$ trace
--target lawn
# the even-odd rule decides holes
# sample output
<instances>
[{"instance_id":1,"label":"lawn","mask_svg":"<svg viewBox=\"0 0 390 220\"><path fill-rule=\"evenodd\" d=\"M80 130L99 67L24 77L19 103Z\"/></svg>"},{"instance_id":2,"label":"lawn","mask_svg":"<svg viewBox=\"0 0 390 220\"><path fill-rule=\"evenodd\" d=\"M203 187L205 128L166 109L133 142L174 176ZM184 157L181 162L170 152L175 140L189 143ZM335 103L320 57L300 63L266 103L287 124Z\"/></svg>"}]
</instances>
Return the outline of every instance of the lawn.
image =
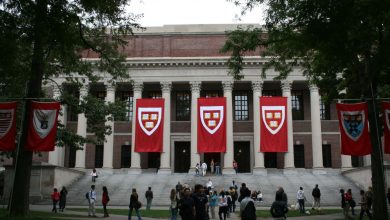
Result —
<instances>
[{"instance_id":1,"label":"lawn","mask_svg":"<svg viewBox=\"0 0 390 220\"><path fill-rule=\"evenodd\" d=\"M83 215L76 215L60 213L56 213L37 211L30 211L30 215L26 218L16 217L18 218L11 218L7 216L9 214L8 213L7 209L4 209L0 208L0 219L15 220L52 220L60 218L63 220L69 219L80 218L84 218L87 216Z\"/></svg>"}]
</instances>

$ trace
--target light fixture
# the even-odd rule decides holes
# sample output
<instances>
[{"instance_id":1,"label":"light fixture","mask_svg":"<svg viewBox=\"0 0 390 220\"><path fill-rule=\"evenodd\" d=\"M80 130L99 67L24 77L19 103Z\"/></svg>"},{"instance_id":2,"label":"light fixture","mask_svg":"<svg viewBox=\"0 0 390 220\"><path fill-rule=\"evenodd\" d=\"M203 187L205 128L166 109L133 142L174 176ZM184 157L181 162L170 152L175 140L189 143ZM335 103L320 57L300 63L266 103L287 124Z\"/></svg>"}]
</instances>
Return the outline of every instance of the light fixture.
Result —
<instances>
[{"instance_id":1,"label":"light fixture","mask_svg":"<svg viewBox=\"0 0 390 220\"><path fill-rule=\"evenodd\" d=\"M184 148L182 152L185 153L186 153L186 150Z\"/></svg>"}]
</instances>

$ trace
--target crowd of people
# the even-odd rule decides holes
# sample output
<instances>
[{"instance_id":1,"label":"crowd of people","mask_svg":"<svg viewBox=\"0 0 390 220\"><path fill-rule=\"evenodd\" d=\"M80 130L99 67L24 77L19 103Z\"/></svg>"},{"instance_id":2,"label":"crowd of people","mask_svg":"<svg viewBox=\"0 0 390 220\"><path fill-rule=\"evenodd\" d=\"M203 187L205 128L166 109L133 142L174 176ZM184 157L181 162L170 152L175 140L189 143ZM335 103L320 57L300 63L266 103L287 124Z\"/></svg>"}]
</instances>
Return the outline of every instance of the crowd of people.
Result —
<instances>
[{"instance_id":1,"label":"crowd of people","mask_svg":"<svg viewBox=\"0 0 390 220\"><path fill-rule=\"evenodd\" d=\"M221 167L219 162L214 162L214 160L213 158L210 162L210 164L209 168L206 162L197 163L195 166L195 175L198 176L204 176L206 175L208 170L209 170L211 175L222 175L221 171ZM236 174L239 172L239 167L238 163L234 160L232 165L234 170Z\"/></svg>"}]
</instances>

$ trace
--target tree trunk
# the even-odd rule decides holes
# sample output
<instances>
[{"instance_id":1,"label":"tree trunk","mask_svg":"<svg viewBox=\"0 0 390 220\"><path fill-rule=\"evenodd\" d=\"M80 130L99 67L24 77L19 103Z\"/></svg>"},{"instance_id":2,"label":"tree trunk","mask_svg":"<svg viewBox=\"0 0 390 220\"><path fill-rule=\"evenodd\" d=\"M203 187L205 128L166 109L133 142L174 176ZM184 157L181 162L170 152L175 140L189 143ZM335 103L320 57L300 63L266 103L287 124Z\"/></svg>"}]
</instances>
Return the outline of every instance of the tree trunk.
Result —
<instances>
[{"instance_id":1,"label":"tree trunk","mask_svg":"<svg viewBox=\"0 0 390 220\"><path fill-rule=\"evenodd\" d=\"M18 145L15 168L14 172L15 176L11 196L9 211L10 216L24 216L28 215L29 209L29 199L30 181L33 152L25 150L25 146L27 138L27 133L29 125L30 111L30 101L26 100L25 109L23 117L22 131L20 141ZM46 28L47 4L46 0L38 0L36 4L35 16L35 23L33 41L33 50L31 68L31 76L28 83L27 94L27 98L39 98L41 94L42 80L44 69L44 48L46 36L45 34Z\"/></svg>"}]
</instances>

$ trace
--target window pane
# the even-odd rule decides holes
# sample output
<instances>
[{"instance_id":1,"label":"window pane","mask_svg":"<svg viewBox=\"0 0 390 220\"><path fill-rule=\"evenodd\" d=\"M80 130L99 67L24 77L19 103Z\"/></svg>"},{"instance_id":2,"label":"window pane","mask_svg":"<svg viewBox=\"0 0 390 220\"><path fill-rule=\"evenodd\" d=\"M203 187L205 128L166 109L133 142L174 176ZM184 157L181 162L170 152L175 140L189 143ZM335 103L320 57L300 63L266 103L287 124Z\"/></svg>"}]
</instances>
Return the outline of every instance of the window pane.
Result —
<instances>
[{"instance_id":1,"label":"window pane","mask_svg":"<svg viewBox=\"0 0 390 220\"><path fill-rule=\"evenodd\" d=\"M249 120L248 113L248 103L246 100L248 99L248 95L246 91L236 91L234 97L234 109L235 113L234 113L236 121Z\"/></svg>"},{"instance_id":2,"label":"window pane","mask_svg":"<svg viewBox=\"0 0 390 220\"><path fill-rule=\"evenodd\" d=\"M179 121L189 121L190 119L190 114L191 104L190 93L185 91L186 92L177 92L176 95L176 120Z\"/></svg>"},{"instance_id":3,"label":"window pane","mask_svg":"<svg viewBox=\"0 0 390 220\"><path fill-rule=\"evenodd\" d=\"M302 91L293 91L291 95L292 112L293 120L304 120L303 103L303 98Z\"/></svg>"}]
</instances>

